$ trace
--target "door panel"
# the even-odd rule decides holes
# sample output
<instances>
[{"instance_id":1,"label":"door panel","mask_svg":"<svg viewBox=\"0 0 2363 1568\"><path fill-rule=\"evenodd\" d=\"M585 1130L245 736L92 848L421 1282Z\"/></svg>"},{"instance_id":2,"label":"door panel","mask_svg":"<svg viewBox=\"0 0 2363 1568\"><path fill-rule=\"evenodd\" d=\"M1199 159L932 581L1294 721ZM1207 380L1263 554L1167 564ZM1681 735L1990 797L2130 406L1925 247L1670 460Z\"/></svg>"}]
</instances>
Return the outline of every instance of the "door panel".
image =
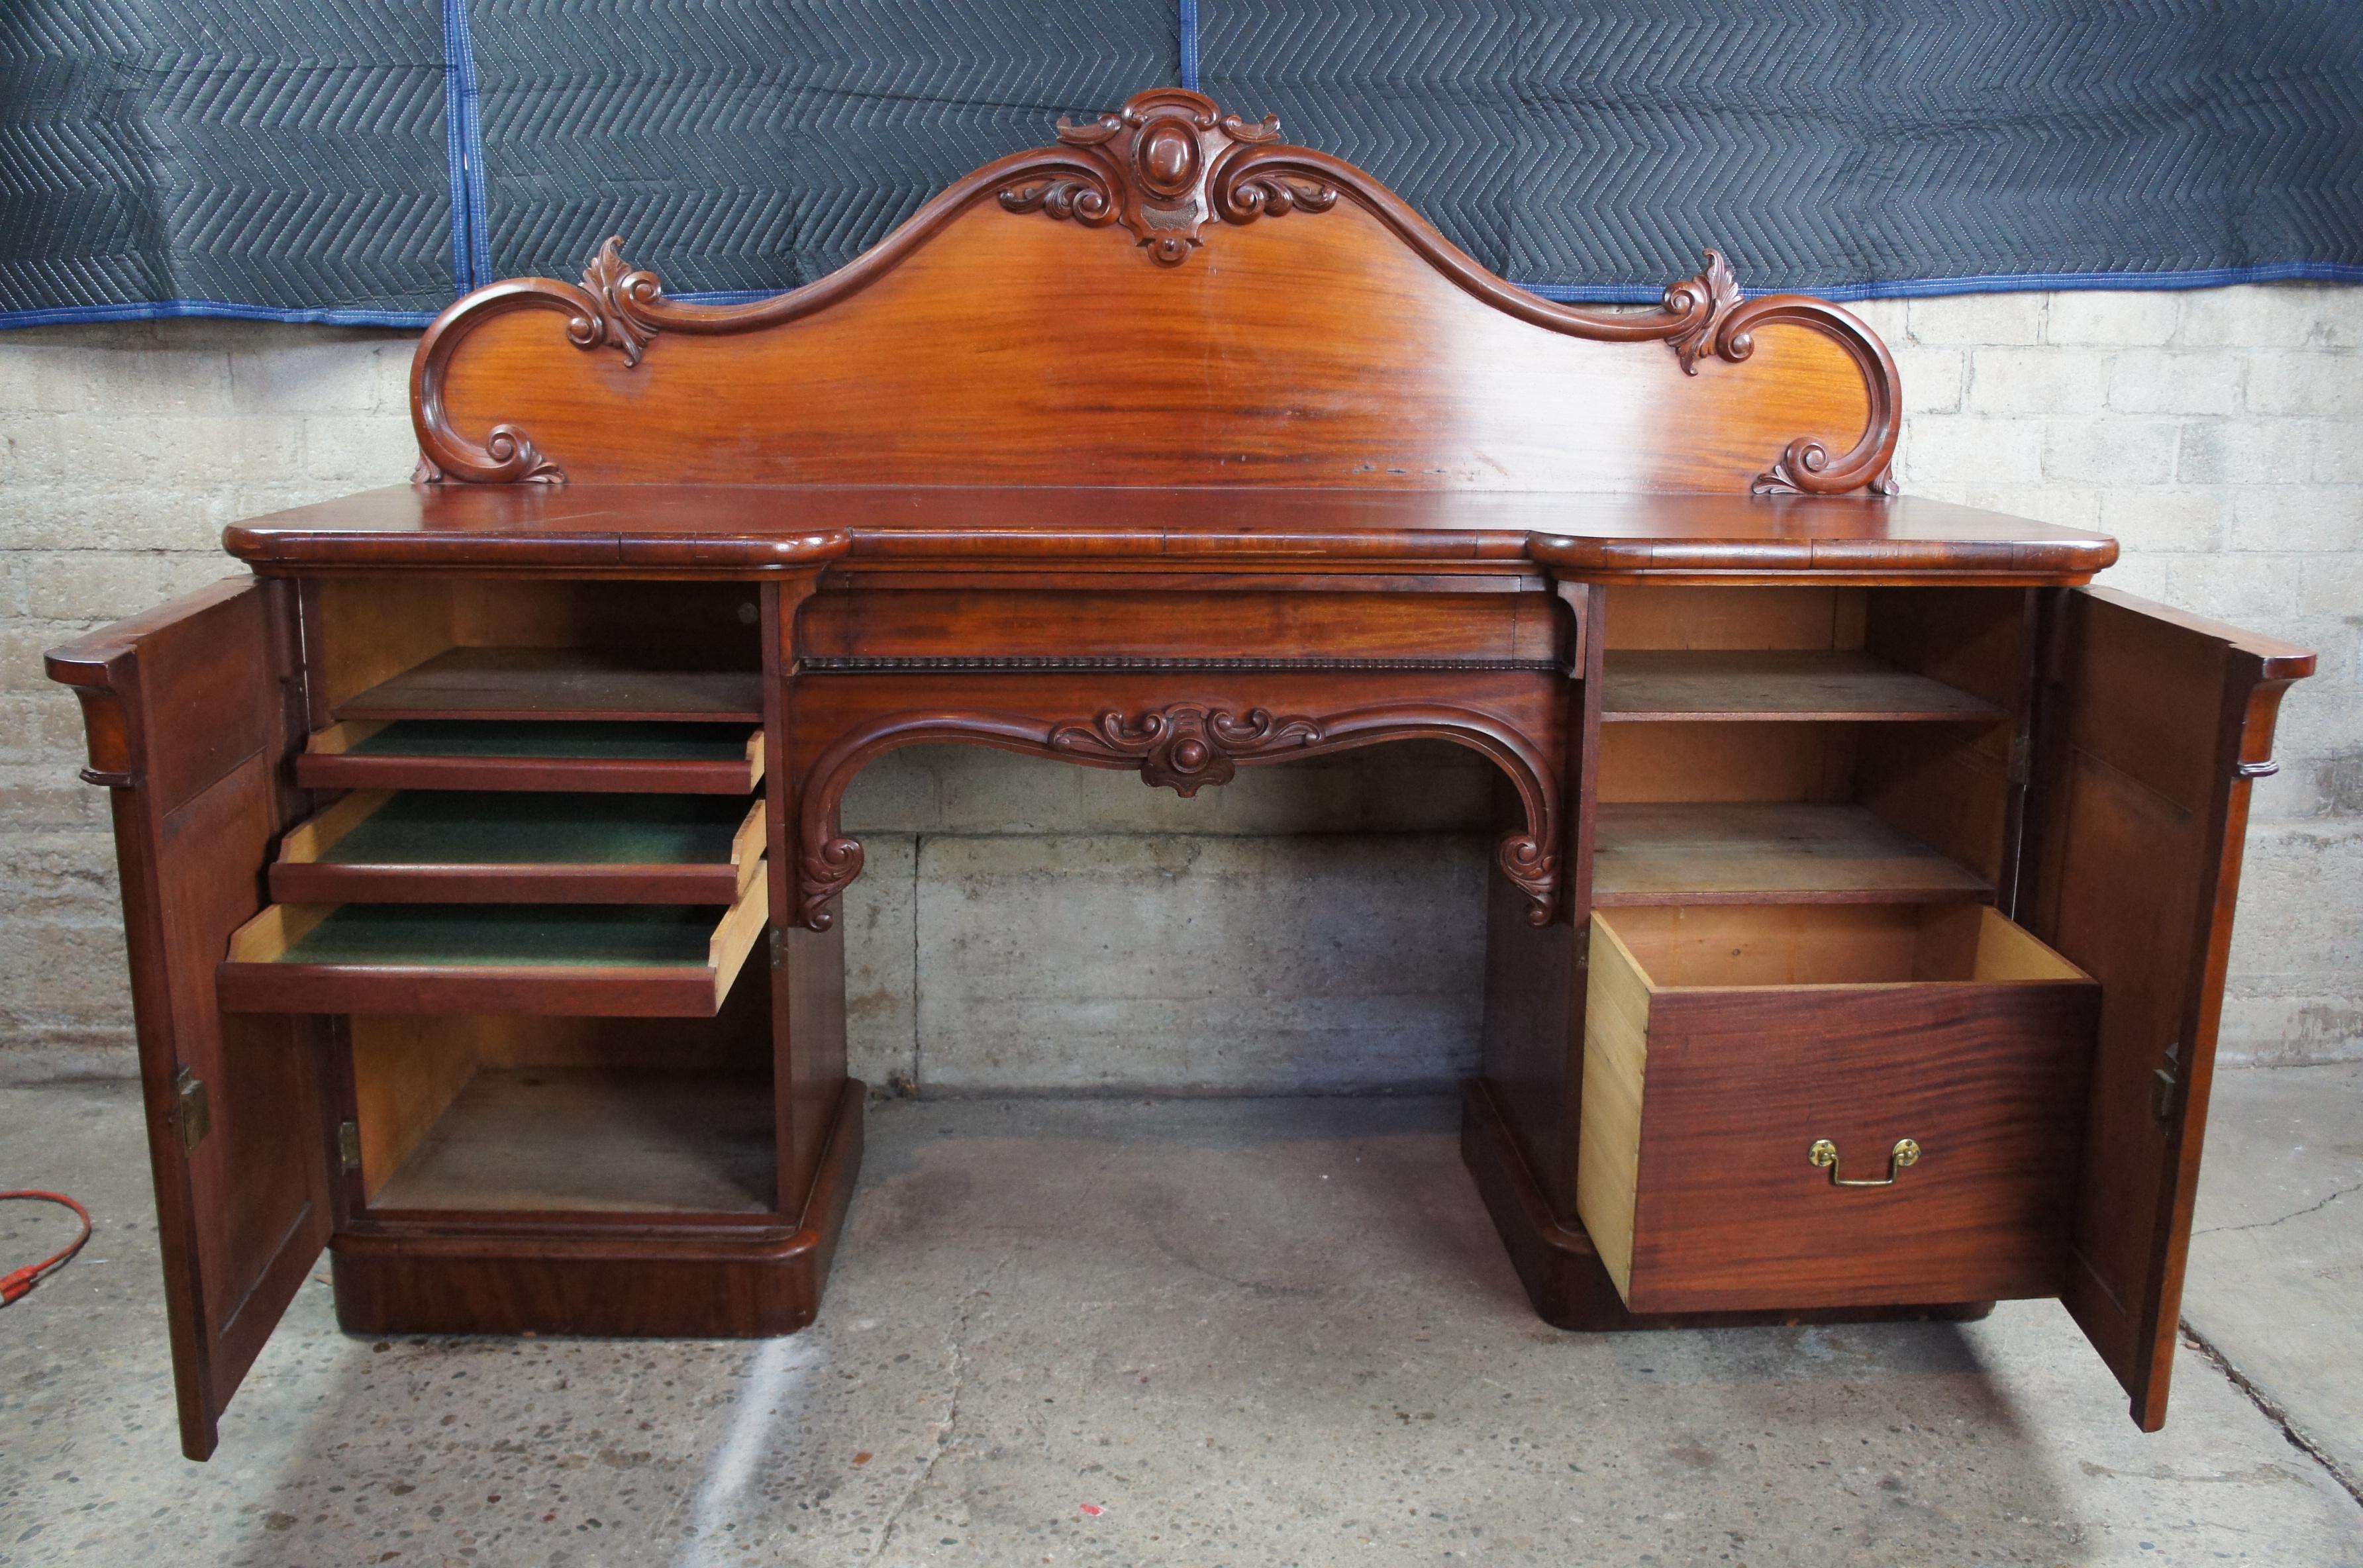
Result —
<instances>
[{"instance_id":1,"label":"door panel","mask_svg":"<svg viewBox=\"0 0 2363 1568\"><path fill-rule=\"evenodd\" d=\"M2131 1396L2133 1417L2147 1430L2163 1425L2253 767L2269 757L2276 707L2288 683L2313 671L2312 654L2109 591L2081 590L2055 596L2036 735L2040 759L2030 808L2031 929L2102 984L2099 1051L2094 1064L2064 1302Z\"/></svg>"},{"instance_id":2,"label":"door panel","mask_svg":"<svg viewBox=\"0 0 2363 1568\"><path fill-rule=\"evenodd\" d=\"M283 586L241 580L218 585L51 653L49 672L81 696L90 734L91 781L110 787L184 1453L202 1460L214 1449L216 1419L327 1240L332 1226L323 1100L306 1020L220 1013L214 978L232 932L263 905L262 878L276 839L297 812L283 764L302 737L288 596Z\"/></svg>"}]
</instances>

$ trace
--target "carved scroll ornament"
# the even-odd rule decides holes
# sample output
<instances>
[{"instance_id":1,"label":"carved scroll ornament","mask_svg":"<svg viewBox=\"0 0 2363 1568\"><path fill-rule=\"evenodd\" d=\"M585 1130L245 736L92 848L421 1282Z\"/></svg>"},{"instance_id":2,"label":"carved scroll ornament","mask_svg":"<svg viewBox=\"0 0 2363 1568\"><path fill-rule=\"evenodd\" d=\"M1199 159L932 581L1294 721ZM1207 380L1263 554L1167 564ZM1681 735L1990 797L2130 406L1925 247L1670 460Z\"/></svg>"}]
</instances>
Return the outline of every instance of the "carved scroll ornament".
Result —
<instances>
[{"instance_id":1,"label":"carved scroll ornament","mask_svg":"<svg viewBox=\"0 0 2363 1568\"><path fill-rule=\"evenodd\" d=\"M1239 766L1298 759L1393 740L1429 738L1453 741L1486 755L1508 776L1525 808L1527 823L1498 843L1495 864L1526 897L1529 923L1546 926L1556 915L1560 840L1555 774L1541 754L1513 728L1481 712L1438 703L1396 703L1356 709L1320 719L1185 701L1133 715L1109 711L1088 720L1049 720L1012 712L913 712L882 716L848 731L821 753L804 782L798 821L801 845L795 920L820 932L834 924L836 900L863 869L864 851L840 826L839 811L845 790L862 767L887 751L921 743L964 742L1106 768L1138 770L1146 783L1193 797L1202 787L1229 782Z\"/></svg>"},{"instance_id":2,"label":"carved scroll ornament","mask_svg":"<svg viewBox=\"0 0 2363 1568\"><path fill-rule=\"evenodd\" d=\"M657 274L625 261L620 236L604 241L575 284L545 278L513 279L476 292L447 310L426 333L414 364L411 401L423 458L420 477L483 482L561 481L560 469L515 425L496 422L478 443L452 429L443 403L443 383L454 349L475 326L522 308L561 313L569 340L585 350L613 350L635 367L660 333L727 336L794 322L847 298L887 274L973 204L990 195L1009 214L1062 221L1088 230L1120 225L1155 264L1176 268L1206 243L1210 226L1247 226L1266 217L1328 213L1343 198L1361 207L1454 285L1500 312L1549 331L1598 342L1664 342L1692 376L1709 359L1740 363L1753 353L1756 330L1773 325L1804 327L1838 345L1862 376L1870 405L1860 438L1840 454L1813 436L1793 439L1752 485L1758 494L1835 494L1866 489L1892 494L1889 469L1900 434L1901 389L1894 363L1877 337L1845 310L1809 296L1775 293L1747 301L1725 256L1710 248L1701 273L1669 284L1656 311L1596 310L1556 303L1506 282L1460 250L1391 191L1358 168L1322 152L1281 142L1277 116L1251 123L1193 91L1167 87L1135 95L1121 110L1082 125L1060 120L1057 146L1015 154L981 168L940 193L873 248L823 279L770 299L717 307L669 299Z\"/></svg>"}]
</instances>

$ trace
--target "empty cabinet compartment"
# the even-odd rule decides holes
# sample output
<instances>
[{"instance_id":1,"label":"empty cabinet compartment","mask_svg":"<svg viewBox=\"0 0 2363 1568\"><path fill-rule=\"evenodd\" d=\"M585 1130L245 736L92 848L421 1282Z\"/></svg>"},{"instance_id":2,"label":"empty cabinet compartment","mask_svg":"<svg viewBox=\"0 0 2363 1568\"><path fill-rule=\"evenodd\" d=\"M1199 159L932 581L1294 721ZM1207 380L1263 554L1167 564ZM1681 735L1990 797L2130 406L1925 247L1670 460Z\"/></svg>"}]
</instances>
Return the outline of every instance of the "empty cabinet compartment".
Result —
<instances>
[{"instance_id":1,"label":"empty cabinet compartment","mask_svg":"<svg viewBox=\"0 0 2363 1568\"><path fill-rule=\"evenodd\" d=\"M1987 905L1683 905L1596 910L1592 922L1578 1164L1578 1212L1628 1308L1649 1313L1949 1303L2057 1295L2063 1278L2100 992L2089 977Z\"/></svg>"}]
</instances>

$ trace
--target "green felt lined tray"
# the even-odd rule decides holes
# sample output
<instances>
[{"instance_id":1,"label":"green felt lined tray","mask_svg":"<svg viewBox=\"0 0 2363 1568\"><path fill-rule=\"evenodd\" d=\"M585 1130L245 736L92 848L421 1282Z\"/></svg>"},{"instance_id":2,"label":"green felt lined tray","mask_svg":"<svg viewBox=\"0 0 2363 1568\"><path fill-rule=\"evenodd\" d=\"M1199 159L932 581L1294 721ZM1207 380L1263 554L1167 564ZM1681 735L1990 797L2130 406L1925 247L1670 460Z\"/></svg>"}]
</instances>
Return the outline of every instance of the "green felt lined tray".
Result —
<instances>
[{"instance_id":1,"label":"green felt lined tray","mask_svg":"<svg viewBox=\"0 0 2363 1568\"><path fill-rule=\"evenodd\" d=\"M737 761L745 756L749 730L745 723L497 720L404 720L392 723L354 743L345 755L360 756L424 756L560 758L620 761Z\"/></svg>"},{"instance_id":2,"label":"green felt lined tray","mask_svg":"<svg viewBox=\"0 0 2363 1568\"><path fill-rule=\"evenodd\" d=\"M319 863L348 865L686 865L730 862L734 837L749 812L744 801L718 796L595 795L422 790L399 792L319 853Z\"/></svg>"},{"instance_id":3,"label":"green felt lined tray","mask_svg":"<svg viewBox=\"0 0 2363 1568\"><path fill-rule=\"evenodd\" d=\"M349 905L336 909L301 936L275 959L278 964L443 967L535 966L705 966L717 916L710 908L628 905Z\"/></svg>"},{"instance_id":4,"label":"green felt lined tray","mask_svg":"<svg viewBox=\"0 0 2363 1568\"><path fill-rule=\"evenodd\" d=\"M216 996L228 1011L331 1013L500 1013L549 1016L714 1016L768 922L767 885L760 857L728 906L645 903L273 903L231 935L228 958L216 969Z\"/></svg>"}]
</instances>

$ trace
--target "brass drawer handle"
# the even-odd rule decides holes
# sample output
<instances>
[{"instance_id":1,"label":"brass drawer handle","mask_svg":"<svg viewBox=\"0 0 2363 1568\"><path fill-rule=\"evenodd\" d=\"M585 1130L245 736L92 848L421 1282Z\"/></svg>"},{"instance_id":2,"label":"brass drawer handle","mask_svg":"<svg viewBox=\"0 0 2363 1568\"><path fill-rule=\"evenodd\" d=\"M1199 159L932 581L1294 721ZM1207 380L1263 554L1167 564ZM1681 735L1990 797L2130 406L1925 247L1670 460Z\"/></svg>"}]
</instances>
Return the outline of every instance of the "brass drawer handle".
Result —
<instances>
[{"instance_id":1,"label":"brass drawer handle","mask_svg":"<svg viewBox=\"0 0 2363 1568\"><path fill-rule=\"evenodd\" d=\"M1831 1186L1842 1187L1882 1187L1894 1185L1902 1169L1918 1163L1922 1151L1916 1141L1909 1137L1897 1140L1889 1156L1888 1173L1884 1178L1853 1179L1841 1177L1839 1150L1833 1141L1819 1138L1810 1146L1808 1157L1812 1166L1829 1170Z\"/></svg>"}]
</instances>

